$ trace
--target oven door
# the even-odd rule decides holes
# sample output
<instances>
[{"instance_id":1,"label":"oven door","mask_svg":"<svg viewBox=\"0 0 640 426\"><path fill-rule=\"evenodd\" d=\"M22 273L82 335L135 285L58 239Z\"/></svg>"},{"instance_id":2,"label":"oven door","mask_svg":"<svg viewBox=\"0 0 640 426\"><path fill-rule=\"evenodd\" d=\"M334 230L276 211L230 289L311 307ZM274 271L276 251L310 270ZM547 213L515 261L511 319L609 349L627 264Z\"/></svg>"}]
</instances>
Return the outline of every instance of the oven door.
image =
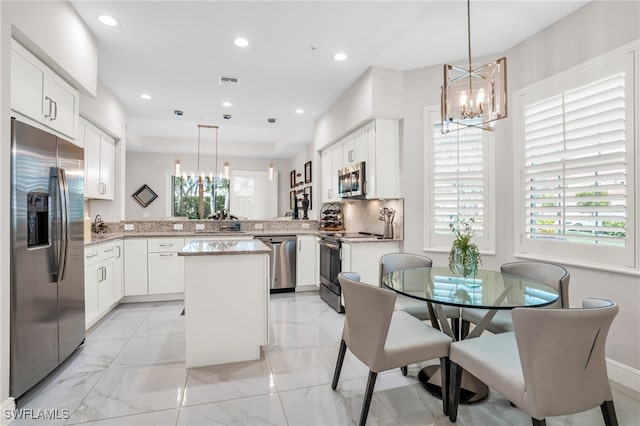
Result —
<instances>
[{"instance_id":1,"label":"oven door","mask_svg":"<svg viewBox=\"0 0 640 426\"><path fill-rule=\"evenodd\" d=\"M321 239L319 243L319 257L320 283L336 294L340 295L340 286L338 280L338 275L341 271L340 244L334 242Z\"/></svg>"}]
</instances>

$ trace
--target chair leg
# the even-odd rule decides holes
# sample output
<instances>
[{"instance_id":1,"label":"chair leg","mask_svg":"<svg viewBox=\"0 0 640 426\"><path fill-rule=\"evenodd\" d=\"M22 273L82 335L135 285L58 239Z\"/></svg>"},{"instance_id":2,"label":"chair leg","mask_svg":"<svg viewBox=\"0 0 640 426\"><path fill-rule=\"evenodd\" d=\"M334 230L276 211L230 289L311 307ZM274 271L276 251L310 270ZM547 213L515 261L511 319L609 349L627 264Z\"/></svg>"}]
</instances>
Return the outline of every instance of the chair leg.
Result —
<instances>
[{"instance_id":1,"label":"chair leg","mask_svg":"<svg viewBox=\"0 0 640 426\"><path fill-rule=\"evenodd\" d=\"M366 388L364 398L361 414L359 425L361 426L365 426L369 410L377 375L378 374L370 370L369 374Z\"/></svg>"},{"instance_id":2,"label":"chair leg","mask_svg":"<svg viewBox=\"0 0 640 426\"><path fill-rule=\"evenodd\" d=\"M401 371L403 376L407 376L408 372L408 367L406 366L400 367L401 369Z\"/></svg>"},{"instance_id":3,"label":"chair leg","mask_svg":"<svg viewBox=\"0 0 640 426\"><path fill-rule=\"evenodd\" d=\"M337 386L346 351L347 347L345 341L341 340L338 357L336 363L332 385L332 389L335 390Z\"/></svg>"},{"instance_id":4,"label":"chair leg","mask_svg":"<svg viewBox=\"0 0 640 426\"><path fill-rule=\"evenodd\" d=\"M605 401L600 405L605 424L607 426L618 426L618 422L613 401Z\"/></svg>"},{"instance_id":5,"label":"chair leg","mask_svg":"<svg viewBox=\"0 0 640 426\"><path fill-rule=\"evenodd\" d=\"M469 333L470 324L469 321L465 320L462 320L461 323L460 332L460 336L459 340L464 340L467 336Z\"/></svg>"},{"instance_id":6,"label":"chair leg","mask_svg":"<svg viewBox=\"0 0 640 426\"><path fill-rule=\"evenodd\" d=\"M460 335L460 318L452 318L451 321L451 326L452 328L454 341L458 341L461 340Z\"/></svg>"},{"instance_id":7,"label":"chair leg","mask_svg":"<svg viewBox=\"0 0 640 426\"><path fill-rule=\"evenodd\" d=\"M532 417L532 425L535 426L546 426L546 420L544 419L540 420Z\"/></svg>"},{"instance_id":8,"label":"chair leg","mask_svg":"<svg viewBox=\"0 0 640 426\"><path fill-rule=\"evenodd\" d=\"M450 362L450 369L449 392L449 418L451 422L455 422L457 418L457 414L460 396L460 389L463 369L459 365L454 362Z\"/></svg>"},{"instance_id":9,"label":"chair leg","mask_svg":"<svg viewBox=\"0 0 640 426\"><path fill-rule=\"evenodd\" d=\"M449 400L450 396L449 392L450 382L450 363L448 357L443 357L439 359L441 364L440 368L441 374L441 378L442 386L441 384L443 407L443 412L446 417L449 413L449 407L450 403Z\"/></svg>"}]
</instances>

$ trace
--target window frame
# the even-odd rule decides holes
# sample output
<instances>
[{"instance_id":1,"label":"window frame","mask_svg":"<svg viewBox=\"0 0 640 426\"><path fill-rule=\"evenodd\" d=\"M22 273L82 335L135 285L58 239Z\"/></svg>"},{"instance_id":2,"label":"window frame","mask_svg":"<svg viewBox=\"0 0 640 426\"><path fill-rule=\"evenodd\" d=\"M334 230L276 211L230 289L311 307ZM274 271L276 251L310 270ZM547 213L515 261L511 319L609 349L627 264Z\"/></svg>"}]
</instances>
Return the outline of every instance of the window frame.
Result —
<instances>
[{"instance_id":1,"label":"window frame","mask_svg":"<svg viewBox=\"0 0 640 426\"><path fill-rule=\"evenodd\" d=\"M607 271L629 273L637 276L640 271L639 245L640 237L640 228L637 224L640 218L637 192L640 188L640 150L638 146L640 115L638 90L639 42L635 41L514 92L512 102L514 115L513 140L519 142L514 145L514 182L516 182L514 205L515 218L514 223L514 257L554 262ZM623 63L622 67L628 75L625 79L625 108L632 111L626 111L625 127L626 131L625 147L626 153L626 232L624 248L592 244L585 244L546 240L531 240L526 238L525 231L527 225L526 212L528 201L526 197L524 169L525 165L524 120L525 97L534 93L545 93L549 97L578 88L603 77L603 70L617 61ZM621 68L611 68L612 75Z\"/></svg>"},{"instance_id":2,"label":"window frame","mask_svg":"<svg viewBox=\"0 0 640 426\"><path fill-rule=\"evenodd\" d=\"M424 223L423 250L433 252L449 252L454 239L453 232L445 235L435 233L435 228L434 224L435 214L432 203L434 190L433 186L434 182L433 152L434 146L434 125L441 121L440 105L428 106L423 109L424 141ZM494 132L481 130L483 139L483 178L484 182L483 201L483 235L474 237L474 241L482 254L495 255L495 139Z\"/></svg>"}]
</instances>

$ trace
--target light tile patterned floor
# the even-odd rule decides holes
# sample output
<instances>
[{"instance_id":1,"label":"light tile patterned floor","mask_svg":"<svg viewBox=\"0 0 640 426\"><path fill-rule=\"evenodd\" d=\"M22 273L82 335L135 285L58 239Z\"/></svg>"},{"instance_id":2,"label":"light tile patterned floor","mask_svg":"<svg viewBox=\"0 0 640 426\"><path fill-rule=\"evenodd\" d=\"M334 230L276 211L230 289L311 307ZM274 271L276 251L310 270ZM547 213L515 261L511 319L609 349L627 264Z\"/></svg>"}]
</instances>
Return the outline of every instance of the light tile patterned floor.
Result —
<instances>
[{"instance_id":1,"label":"light tile patterned floor","mask_svg":"<svg viewBox=\"0 0 640 426\"><path fill-rule=\"evenodd\" d=\"M180 316L183 302L122 304L88 332L86 342L66 363L17 402L19 409L67 410L70 418L57 421L43 420L39 424L143 425L205 425L210 424L263 425L350 425L358 422L368 369L348 353L337 392L330 387L344 316L333 311L314 293L272 295L271 308L271 341L258 361L188 369L184 365L184 317ZM410 366L408 377L403 377L399 370L379 374L368 420L368 425L449 425L449 421L442 413L441 402L423 390L416 377L421 365ZM457 424L462 425L530 425L529 418L493 391L487 400L475 405L460 407ZM614 388L614 399L620 425L640 426L640 401ZM603 425L599 408L581 414L546 419L549 425ZM36 421L16 420L11 424L16 426Z\"/></svg>"}]
</instances>

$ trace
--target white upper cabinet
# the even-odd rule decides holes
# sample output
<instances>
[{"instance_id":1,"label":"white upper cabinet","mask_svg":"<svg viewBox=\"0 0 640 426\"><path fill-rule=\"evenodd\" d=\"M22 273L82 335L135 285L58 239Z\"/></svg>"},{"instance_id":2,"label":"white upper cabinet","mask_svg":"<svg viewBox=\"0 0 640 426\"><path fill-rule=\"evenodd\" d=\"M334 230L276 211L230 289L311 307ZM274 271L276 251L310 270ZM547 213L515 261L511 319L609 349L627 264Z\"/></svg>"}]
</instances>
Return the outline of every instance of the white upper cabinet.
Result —
<instances>
[{"instance_id":1,"label":"white upper cabinet","mask_svg":"<svg viewBox=\"0 0 640 426\"><path fill-rule=\"evenodd\" d=\"M83 142L85 153L85 198L112 200L114 198L115 154L115 141L116 140L81 117L79 127L79 139Z\"/></svg>"},{"instance_id":2,"label":"white upper cabinet","mask_svg":"<svg viewBox=\"0 0 640 426\"><path fill-rule=\"evenodd\" d=\"M338 189L337 170L355 163L365 162L366 198L399 198L399 124L398 120L382 119L376 119L367 123L327 148L321 153L322 169L322 203L341 201L338 195Z\"/></svg>"},{"instance_id":3,"label":"white upper cabinet","mask_svg":"<svg viewBox=\"0 0 640 426\"><path fill-rule=\"evenodd\" d=\"M59 132L73 140L77 139L79 106L79 96L78 92L22 46L12 39L11 66L11 108L29 118Z\"/></svg>"},{"instance_id":4,"label":"white upper cabinet","mask_svg":"<svg viewBox=\"0 0 640 426\"><path fill-rule=\"evenodd\" d=\"M322 187L322 195L321 199L323 203L334 202L340 201L340 198L338 194L338 177L337 170L343 167L343 148L342 144L334 144L321 153Z\"/></svg>"}]
</instances>

